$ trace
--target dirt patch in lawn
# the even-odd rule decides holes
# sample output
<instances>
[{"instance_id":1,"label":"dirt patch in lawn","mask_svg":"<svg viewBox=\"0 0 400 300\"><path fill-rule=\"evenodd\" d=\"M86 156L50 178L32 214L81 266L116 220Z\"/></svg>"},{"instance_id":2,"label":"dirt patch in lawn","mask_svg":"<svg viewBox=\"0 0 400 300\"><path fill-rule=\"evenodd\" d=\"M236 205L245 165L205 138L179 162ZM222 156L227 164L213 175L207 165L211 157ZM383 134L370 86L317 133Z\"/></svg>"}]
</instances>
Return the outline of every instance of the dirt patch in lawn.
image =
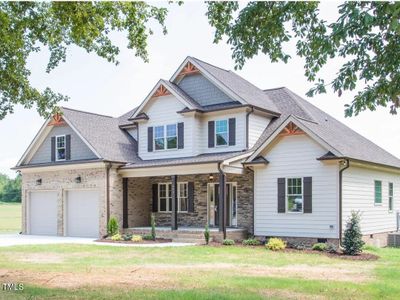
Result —
<instances>
[{"instance_id":1,"label":"dirt patch in lawn","mask_svg":"<svg viewBox=\"0 0 400 300\"><path fill-rule=\"evenodd\" d=\"M319 295L315 295L300 293L292 291L284 290L276 290L265 289L261 290L257 290L256 292L257 292L264 298L270 299L271 298L281 298L285 299L302 300L311 300L309 299L318 300L322 300L327 299L326 297Z\"/></svg>"},{"instance_id":2,"label":"dirt patch in lawn","mask_svg":"<svg viewBox=\"0 0 400 300\"><path fill-rule=\"evenodd\" d=\"M30 263L41 264L56 264L63 263L65 259L65 256L52 253L24 253L23 256L16 258L17 261Z\"/></svg>"}]
</instances>

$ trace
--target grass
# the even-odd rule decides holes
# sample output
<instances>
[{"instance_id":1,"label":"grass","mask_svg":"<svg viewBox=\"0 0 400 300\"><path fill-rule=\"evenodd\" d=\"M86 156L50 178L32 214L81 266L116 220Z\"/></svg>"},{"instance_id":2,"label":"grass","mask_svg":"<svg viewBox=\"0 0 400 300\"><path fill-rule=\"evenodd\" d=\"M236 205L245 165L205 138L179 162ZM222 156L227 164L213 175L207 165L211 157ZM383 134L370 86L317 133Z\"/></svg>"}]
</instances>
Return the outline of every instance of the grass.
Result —
<instances>
[{"instance_id":1,"label":"grass","mask_svg":"<svg viewBox=\"0 0 400 300\"><path fill-rule=\"evenodd\" d=\"M376 254L382 257L377 261L348 261L317 254L270 252L261 247L254 248L232 247L210 247L204 246L173 248L137 248L84 245L38 245L36 246L17 246L0 248L0 276L4 282L24 282L25 290L15 292L0 292L0 298L7 298L11 293L15 299L33 298L42 299L56 298L63 299L127 299L138 298L161 299L292 299L397 299L400 292L400 249L381 249L368 247L368 251Z\"/></svg>"},{"instance_id":2,"label":"grass","mask_svg":"<svg viewBox=\"0 0 400 300\"><path fill-rule=\"evenodd\" d=\"M16 233L21 231L21 204L19 203L12 203L0 202L0 233Z\"/></svg>"}]
</instances>

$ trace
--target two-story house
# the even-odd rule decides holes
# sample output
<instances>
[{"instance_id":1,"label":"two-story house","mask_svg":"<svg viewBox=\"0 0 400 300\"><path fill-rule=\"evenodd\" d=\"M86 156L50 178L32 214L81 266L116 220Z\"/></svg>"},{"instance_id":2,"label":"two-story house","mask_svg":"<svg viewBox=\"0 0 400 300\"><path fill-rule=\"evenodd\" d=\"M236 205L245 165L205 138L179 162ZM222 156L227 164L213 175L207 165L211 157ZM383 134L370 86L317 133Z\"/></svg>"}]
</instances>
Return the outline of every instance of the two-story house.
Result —
<instances>
[{"instance_id":1,"label":"two-story house","mask_svg":"<svg viewBox=\"0 0 400 300\"><path fill-rule=\"evenodd\" d=\"M63 108L62 113L47 120L16 166L23 176L23 233L72 236L102 236L106 234L106 224L111 216L116 216L125 231L144 231L149 229L151 213L155 214L156 224L159 229L171 232L201 231L207 223L216 237L223 232L235 238L244 237L248 233L261 237L276 236L313 242L319 240L339 241L347 218L352 210L360 210L362 214L362 229L366 239L383 243L386 233L396 230L396 211L400 206L400 160L285 88L261 90L233 72L222 69L188 56L169 80L160 80L138 107L117 118Z\"/></svg>"}]
</instances>

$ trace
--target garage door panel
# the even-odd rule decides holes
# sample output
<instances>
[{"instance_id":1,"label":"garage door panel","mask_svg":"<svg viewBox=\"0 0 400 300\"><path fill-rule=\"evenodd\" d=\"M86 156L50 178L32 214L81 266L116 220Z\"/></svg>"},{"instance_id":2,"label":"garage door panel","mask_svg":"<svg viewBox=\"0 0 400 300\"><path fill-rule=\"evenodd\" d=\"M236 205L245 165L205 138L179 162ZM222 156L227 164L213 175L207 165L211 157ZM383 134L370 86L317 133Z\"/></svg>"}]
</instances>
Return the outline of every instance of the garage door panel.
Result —
<instances>
[{"instance_id":1,"label":"garage door panel","mask_svg":"<svg viewBox=\"0 0 400 300\"><path fill-rule=\"evenodd\" d=\"M85 237L98 237L99 233L99 208L98 204L99 194L97 191L67 191L66 208L66 236Z\"/></svg>"},{"instance_id":2,"label":"garage door panel","mask_svg":"<svg viewBox=\"0 0 400 300\"><path fill-rule=\"evenodd\" d=\"M35 235L57 235L57 192L30 192L29 211L29 233Z\"/></svg>"}]
</instances>

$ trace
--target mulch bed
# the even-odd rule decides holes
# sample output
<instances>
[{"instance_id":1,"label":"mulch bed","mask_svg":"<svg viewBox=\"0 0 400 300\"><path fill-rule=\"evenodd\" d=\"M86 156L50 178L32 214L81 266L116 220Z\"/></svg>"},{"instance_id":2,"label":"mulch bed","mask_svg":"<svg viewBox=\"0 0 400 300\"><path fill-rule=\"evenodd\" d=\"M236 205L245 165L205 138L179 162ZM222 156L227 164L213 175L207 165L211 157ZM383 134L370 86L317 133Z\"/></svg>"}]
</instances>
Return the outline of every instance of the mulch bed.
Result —
<instances>
[{"instance_id":1,"label":"mulch bed","mask_svg":"<svg viewBox=\"0 0 400 300\"><path fill-rule=\"evenodd\" d=\"M155 244L164 243L168 243L172 242L172 239L155 238L157 239L155 240L143 240L139 242L127 241L121 240L123 241L114 241L110 239L101 239L95 241L97 242L113 243L128 244Z\"/></svg>"}]
</instances>

